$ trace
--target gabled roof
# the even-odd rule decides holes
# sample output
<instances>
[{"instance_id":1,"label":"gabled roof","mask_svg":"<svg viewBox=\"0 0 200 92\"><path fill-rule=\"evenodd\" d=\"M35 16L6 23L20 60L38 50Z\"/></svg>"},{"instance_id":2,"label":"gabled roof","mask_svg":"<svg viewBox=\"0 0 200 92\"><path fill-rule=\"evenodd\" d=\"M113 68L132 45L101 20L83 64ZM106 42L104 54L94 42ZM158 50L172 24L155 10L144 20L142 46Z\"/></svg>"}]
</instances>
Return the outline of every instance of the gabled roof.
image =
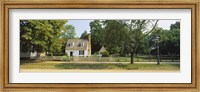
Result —
<instances>
[{"instance_id":1,"label":"gabled roof","mask_svg":"<svg viewBox=\"0 0 200 92\"><path fill-rule=\"evenodd\" d=\"M101 53L105 51L106 51L105 47L103 46L102 46L99 52Z\"/></svg>"},{"instance_id":2,"label":"gabled roof","mask_svg":"<svg viewBox=\"0 0 200 92\"><path fill-rule=\"evenodd\" d=\"M67 44L65 49L68 50L86 50L87 49L88 41L89 40L81 39L68 39ZM71 47L68 45L71 43L73 43L73 46ZM84 44L82 48L80 45L80 43L83 43Z\"/></svg>"}]
</instances>

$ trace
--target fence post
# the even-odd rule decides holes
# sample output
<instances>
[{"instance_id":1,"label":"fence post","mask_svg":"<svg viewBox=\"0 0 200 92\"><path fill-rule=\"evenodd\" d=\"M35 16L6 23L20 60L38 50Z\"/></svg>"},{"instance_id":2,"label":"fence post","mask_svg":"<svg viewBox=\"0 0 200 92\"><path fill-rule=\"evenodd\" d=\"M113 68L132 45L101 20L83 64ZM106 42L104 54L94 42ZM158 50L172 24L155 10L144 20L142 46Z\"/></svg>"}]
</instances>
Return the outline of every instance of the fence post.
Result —
<instances>
[{"instance_id":1,"label":"fence post","mask_svg":"<svg viewBox=\"0 0 200 92\"><path fill-rule=\"evenodd\" d=\"M151 55L151 54L149 54L149 61L150 63Z\"/></svg>"},{"instance_id":2,"label":"fence post","mask_svg":"<svg viewBox=\"0 0 200 92\"><path fill-rule=\"evenodd\" d=\"M98 61L100 61L100 55L98 58Z\"/></svg>"},{"instance_id":3,"label":"fence post","mask_svg":"<svg viewBox=\"0 0 200 92\"><path fill-rule=\"evenodd\" d=\"M174 54L172 54L172 62L174 62Z\"/></svg>"}]
</instances>

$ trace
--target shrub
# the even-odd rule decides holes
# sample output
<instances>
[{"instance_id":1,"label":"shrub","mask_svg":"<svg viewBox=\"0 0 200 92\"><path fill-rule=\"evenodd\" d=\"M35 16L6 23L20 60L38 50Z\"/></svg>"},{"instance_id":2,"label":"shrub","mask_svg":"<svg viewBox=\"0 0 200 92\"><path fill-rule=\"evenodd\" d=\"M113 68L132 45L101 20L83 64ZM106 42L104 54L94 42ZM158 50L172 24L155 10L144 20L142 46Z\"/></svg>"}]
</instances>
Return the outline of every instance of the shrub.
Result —
<instances>
[{"instance_id":1,"label":"shrub","mask_svg":"<svg viewBox=\"0 0 200 92\"><path fill-rule=\"evenodd\" d=\"M99 52L96 52L92 55L95 57L99 56Z\"/></svg>"},{"instance_id":2,"label":"shrub","mask_svg":"<svg viewBox=\"0 0 200 92\"><path fill-rule=\"evenodd\" d=\"M66 53L63 55L68 57L68 54Z\"/></svg>"},{"instance_id":3,"label":"shrub","mask_svg":"<svg viewBox=\"0 0 200 92\"><path fill-rule=\"evenodd\" d=\"M65 61L73 61L73 58L66 56L62 56L62 60Z\"/></svg>"},{"instance_id":4,"label":"shrub","mask_svg":"<svg viewBox=\"0 0 200 92\"><path fill-rule=\"evenodd\" d=\"M109 57L109 52L107 51L105 51L101 53L102 55L102 57Z\"/></svg>"}]
</instances>

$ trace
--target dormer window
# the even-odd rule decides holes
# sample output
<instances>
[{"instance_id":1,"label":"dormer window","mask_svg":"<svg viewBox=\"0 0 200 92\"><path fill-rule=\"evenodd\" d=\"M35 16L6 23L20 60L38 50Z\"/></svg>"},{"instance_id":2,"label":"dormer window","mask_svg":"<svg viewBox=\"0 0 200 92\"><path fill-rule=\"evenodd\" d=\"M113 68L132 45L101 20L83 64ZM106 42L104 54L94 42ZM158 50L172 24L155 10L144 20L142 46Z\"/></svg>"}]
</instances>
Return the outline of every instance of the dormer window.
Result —
<instances>
[{"instance_id":1,"label":"dormer window","mask_svg":"<svg viewBox=\"0 0 200 92\"><path fill-rule=\"evenodd\" d=\"M83 47L84 45L84 43L79 43L79 47Z\"/></svg>"},{"instance_id":2,"label":"dormer window","mask_svg":"<svg viewBox=\"0 0 200 92\"><path fill-rule=\"evenodd\" d=\"M68 45L69 47L73 47L74 45L74 43L69 43Z\"/></svg>"}]
</instances>

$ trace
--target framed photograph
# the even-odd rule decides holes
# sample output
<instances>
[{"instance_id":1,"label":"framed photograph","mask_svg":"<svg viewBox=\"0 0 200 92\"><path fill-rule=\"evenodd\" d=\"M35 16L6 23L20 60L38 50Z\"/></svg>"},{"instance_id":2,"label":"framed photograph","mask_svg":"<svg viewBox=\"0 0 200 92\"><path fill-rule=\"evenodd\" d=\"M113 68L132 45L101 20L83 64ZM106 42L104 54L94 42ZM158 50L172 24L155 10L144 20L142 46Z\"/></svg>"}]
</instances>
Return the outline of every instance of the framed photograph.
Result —
<instances>
[{"instance_id":1,"label":"framed photograph","mask_svg":"<svg viewBox=\"0 0 200 92\"><path fill-rule=\"evenodd\" d=\"M170 2L165 1L161 2L153 1L140 2L132 1L97 1L93 2L89 1L79 2L70 1L58 2L32 2L23 2L1 1L2 5L1 10L2 27L1 42L2 52L1 65L2 75L1 84L3 92L11 90L18 91L24 90L49 91L53 90L58 91L92 91L146 91L150 90L159 91L182 91L199 92L199 68L198 55L199 51L198 46L199 16L199 1L194 1L188 2L184 1Z\"/></svg>"}]
</instances>

